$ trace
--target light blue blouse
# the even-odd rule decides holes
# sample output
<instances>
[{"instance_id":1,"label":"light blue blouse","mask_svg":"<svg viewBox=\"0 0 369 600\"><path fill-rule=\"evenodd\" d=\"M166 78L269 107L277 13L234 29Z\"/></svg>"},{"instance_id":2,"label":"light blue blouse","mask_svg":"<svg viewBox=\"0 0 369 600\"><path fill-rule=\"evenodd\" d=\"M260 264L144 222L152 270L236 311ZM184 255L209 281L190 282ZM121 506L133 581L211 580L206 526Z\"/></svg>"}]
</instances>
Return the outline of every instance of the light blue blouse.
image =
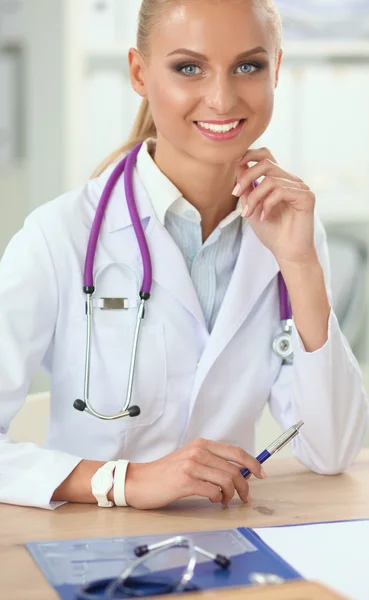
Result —
<instances>
[{"instance_id":1,"label":"light blue blouse","mask_svg":"<svg viewBox=\"0 0 369 600\"><path fill-rule=\"evenodd\" d=\"M183 254L200 303L209 332L211 331L214 325L233 273L241 245L242 233L241 203L239 202L236 209L221 222L203 244L202 240L201 217L197 209L184 199L181 193L167 177L159 169L150 155L149 147L156 141L149 139L142 146L137 158L137 166L138 174L150 198L158 218L170 234Z\"/></svg>"}]
</instances>

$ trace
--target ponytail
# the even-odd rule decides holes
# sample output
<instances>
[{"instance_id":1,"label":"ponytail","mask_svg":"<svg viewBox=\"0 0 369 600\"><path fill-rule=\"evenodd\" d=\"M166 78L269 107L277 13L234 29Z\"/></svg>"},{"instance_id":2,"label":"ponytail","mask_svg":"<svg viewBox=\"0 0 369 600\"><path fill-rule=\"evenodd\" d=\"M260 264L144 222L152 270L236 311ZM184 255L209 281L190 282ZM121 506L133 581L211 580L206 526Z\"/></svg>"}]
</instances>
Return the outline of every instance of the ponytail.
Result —
<instances>
[{"instance_id":1,"label":"ponytail","mask_svg":"<svg viewBox=\"0 0 369 600\"><path fill-rule=\"evenodd\" d=\"M126 144L116 150L107 157L96 169L92 174L92 178L98 177L113 163L122 155L127 152L140 143L151 137L156 137L157 131L152 117L149 103L146 97L141 102L138 113Z\"/></svg>"}]
</instances>

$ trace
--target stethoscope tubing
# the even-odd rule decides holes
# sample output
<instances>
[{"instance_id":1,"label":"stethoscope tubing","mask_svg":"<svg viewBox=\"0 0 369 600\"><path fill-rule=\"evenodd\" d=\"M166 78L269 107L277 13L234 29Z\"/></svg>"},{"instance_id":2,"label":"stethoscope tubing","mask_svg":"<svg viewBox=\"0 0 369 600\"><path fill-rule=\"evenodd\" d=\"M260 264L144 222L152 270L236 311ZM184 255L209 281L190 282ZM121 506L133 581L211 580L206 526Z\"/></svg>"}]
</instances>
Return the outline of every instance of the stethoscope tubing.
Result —
<instances>
[{"instance_id":1,"label":"stethoscope tubing","mask_svg":"<svg viewBox=\"0 0 369 600\"><path fill-rule=\"evenodd\" d=\"M135 371L137 360L137 354L141 324L145 314L145 302L150 298L152 285L152 264L149 249L136 204L133 185L133 174L137 156L141 148L142 142L132 149L130 153L119 162L109 177L98 204L89 239L85 261L83 284L83 289L86 295L87 332L86 337L84 383L84 401L77 401L80 410L85 410L92 415L103 420L115 420L127 416L137 416L140 412L138 407L131 407ZM113 415L105 415L95 410L90 401L90 386L93 308L92 297L95 291L93 274L96 251L99 237L104 217L110 198L119 179L123 174L127 205L141 255L143 270L143 279L140 294L140 303L137 315L134 338L132 348L126 396L125 402L121 411ZM292 313L286 285L281 272L278 273L278 281L280 308L280 319L282 324L283 338L283 343L287 343L289 348L292 348L291 330L292 326ZM286 360L291 360L292 351L288 350L289 358L285 357L278 344L279 334L273 343L273 350L277 356Z\"/></svg>"}]
</instances>

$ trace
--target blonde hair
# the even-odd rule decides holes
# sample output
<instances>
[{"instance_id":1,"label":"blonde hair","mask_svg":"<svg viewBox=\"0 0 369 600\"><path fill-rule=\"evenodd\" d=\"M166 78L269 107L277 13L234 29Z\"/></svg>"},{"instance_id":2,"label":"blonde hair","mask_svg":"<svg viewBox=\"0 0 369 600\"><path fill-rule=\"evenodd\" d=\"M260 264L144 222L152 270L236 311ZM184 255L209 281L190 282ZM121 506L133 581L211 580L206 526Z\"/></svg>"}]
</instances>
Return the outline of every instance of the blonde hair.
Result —
<instances>
[{"instance_id":1,"label":"blonde hair","mask_svg":"<svg viewBox=\"0 0 369 600\"><path fill-rule=\"evenodd\" d=\"M127 142L107 157L98 167L91 177L98 177L108 167L117 160L120 156L129 151L138 144L150 137L156 137L157 133L156 127L151 112L148 100L144 98L141 103L139 110ZM178 0L142 0L141 6L138 19L137 44L137 48L141 55L147 60L149 56L149 43L155 27L160 21L166 9L171 5L178 4ZM282 42L282 23L280 15L275 5L273 0L250 0L257 3L258 8L262 9L270 25L274 29L277 39L277 49L280 49ZM243 2L248 0L237 0ZM184 2L187 0L179 0Z\"/></svg>"}]
</instances>

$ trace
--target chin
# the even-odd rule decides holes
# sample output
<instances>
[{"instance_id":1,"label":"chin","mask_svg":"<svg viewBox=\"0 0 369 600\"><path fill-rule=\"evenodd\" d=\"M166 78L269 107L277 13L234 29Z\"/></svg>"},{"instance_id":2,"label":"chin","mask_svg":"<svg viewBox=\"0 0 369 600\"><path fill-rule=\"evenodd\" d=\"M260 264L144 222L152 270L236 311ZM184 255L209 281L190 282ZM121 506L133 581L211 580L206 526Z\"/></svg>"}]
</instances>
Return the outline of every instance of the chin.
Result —
<instances>
[{"instance_id":1,"label":"chin","mask_svg":"<svg viewBox=\"0 0 369 600\"><path fill-rule=\"evenodd\" d=\"M204 145L202 150L197 143L197 145L193 152L189 152L192 156L201 162L216 165L222 165L234 163L242 157L247 151L251 144L245 143L235 143L234 141L231 143L225 143L213 142L213 147L208 144Z\"/></svg>"}]
</instances>

